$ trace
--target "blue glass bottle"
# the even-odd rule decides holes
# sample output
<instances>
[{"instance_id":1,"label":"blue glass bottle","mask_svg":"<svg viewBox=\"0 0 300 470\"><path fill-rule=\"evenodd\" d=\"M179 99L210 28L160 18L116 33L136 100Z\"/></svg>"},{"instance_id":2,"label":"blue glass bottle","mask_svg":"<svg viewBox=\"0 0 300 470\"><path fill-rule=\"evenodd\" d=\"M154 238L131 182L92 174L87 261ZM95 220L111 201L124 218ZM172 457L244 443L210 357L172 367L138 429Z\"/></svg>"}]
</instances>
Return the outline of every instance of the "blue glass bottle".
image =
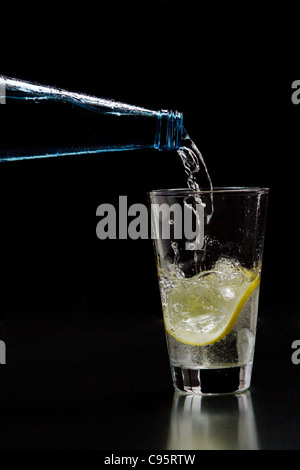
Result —
<instances>
[{"instance_id":1,"label":"blue glass bottle","mask_svg":"<svg viewBox=\"0 0 300 470\"><path fill-rule=\"evenodd\" d=\"M8 161L69 155L94 154L105 152L152 148L160 150L179 149L184 133L182 113L164 110L154 111L115 101L49 87L0 76L0 161Z\"/></svg>"}]
</instances>

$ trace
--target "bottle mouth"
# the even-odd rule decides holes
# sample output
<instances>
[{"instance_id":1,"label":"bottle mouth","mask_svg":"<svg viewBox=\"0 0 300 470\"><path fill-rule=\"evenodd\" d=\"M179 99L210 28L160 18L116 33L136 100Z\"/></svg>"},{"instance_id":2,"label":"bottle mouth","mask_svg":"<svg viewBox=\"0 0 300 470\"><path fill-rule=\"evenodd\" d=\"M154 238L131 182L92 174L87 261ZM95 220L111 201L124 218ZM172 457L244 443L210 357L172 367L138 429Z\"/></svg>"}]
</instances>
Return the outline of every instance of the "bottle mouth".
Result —
<instances>
[{"instance_id":1,"label":"bottle mouth","mask_svg":"<svg viewBox=\"0 0 300 470\"><path fill-rule=\"evenodd\" d=\"M177 111L161 110L158 113L157 126L155 142L155 148L159 150L176 150L181 146L181 142L183 133L183 114Z\"/></svg>"}]
</instances>

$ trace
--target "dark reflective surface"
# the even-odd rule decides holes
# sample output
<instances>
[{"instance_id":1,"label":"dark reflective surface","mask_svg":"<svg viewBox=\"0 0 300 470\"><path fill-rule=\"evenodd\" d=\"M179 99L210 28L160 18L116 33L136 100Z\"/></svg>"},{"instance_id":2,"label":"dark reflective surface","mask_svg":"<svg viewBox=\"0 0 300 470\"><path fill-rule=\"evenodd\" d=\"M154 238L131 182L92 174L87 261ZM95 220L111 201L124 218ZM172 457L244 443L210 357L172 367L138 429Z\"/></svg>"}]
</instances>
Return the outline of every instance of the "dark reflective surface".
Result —
<instances>
[{"instance_id":1,"label":"dark reflective surface","mask_svg":"<svg viewBox=\"0 0 300 470\"><path fill-rule=\"evenodd\" d=\"M186 396L173 392L162 320L126 315L115 324L114 316L100 319L89 315L83 308L67 317L48 315L43 311L43 316L23 316L13 311L4 319L1 335L7 346L7 364L0 367L0 449L97 449L101 450L152 449L176 450L227 449L300 449L300 366L292 363L292 341L300 338L299 305L287 305L274 308L259 318L256 350L251 390L243 394L216 396Z\"/></svg>"},{"instance_id":2,"label":"dark reflective surface","mask_svg":"<svg viewBox=\"0 0 300 470\"><path fill-rule=\"evenodd\" d=\"M255 450L259 448L255 420L250 392L237 395L209 396L196 396L190 395L186 396L176 393L174 395L167 445L167 449L184 449L211 450L244 449Z\"/></svg>"}]
</instances>

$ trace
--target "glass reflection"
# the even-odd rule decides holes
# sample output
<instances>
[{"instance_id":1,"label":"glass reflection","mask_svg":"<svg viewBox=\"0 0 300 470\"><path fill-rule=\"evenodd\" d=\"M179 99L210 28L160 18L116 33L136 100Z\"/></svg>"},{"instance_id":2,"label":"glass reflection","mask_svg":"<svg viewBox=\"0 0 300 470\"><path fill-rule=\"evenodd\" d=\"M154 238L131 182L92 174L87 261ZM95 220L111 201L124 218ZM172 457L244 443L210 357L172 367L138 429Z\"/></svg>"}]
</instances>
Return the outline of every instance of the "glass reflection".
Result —
<instances>
[{"instance_id":1,"label":"glass reflection","mask_svg":"<svg viewBox=\"0 0 300 470\"><path fill-rule=\"evenodd\" d=\"M258 449L258 443L255 420L250 392L248 391L242 394L213 396L185 395L175 392L173 400L167 444L167 449L198 450L211 450L246 449L253 450Z\"/></svg>"}]
</instances>

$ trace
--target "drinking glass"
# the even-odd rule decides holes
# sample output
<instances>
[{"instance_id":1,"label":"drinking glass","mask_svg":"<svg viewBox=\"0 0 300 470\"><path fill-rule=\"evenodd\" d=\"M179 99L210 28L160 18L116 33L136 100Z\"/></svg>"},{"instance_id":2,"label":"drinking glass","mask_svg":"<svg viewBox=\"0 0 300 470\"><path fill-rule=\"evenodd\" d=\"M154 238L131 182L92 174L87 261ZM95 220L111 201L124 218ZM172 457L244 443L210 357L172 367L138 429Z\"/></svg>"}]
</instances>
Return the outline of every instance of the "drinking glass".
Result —
<instances>
[{"instance_id":1,"label":"drinking glass","mask_svg":"<svg viewBox=\"0 0 300 470\"><path fill-rule=\"evenodd\" d=\"M192 191L188 189L156 190L149 193L151 212L151 224L169 357L173 382L176 391L187 393L210 394L243 392L250 387L254 353L262 262L268 195L268 188L244 187L236 188L215 188L211 191Z\"/></svg>"}]
</instances>

